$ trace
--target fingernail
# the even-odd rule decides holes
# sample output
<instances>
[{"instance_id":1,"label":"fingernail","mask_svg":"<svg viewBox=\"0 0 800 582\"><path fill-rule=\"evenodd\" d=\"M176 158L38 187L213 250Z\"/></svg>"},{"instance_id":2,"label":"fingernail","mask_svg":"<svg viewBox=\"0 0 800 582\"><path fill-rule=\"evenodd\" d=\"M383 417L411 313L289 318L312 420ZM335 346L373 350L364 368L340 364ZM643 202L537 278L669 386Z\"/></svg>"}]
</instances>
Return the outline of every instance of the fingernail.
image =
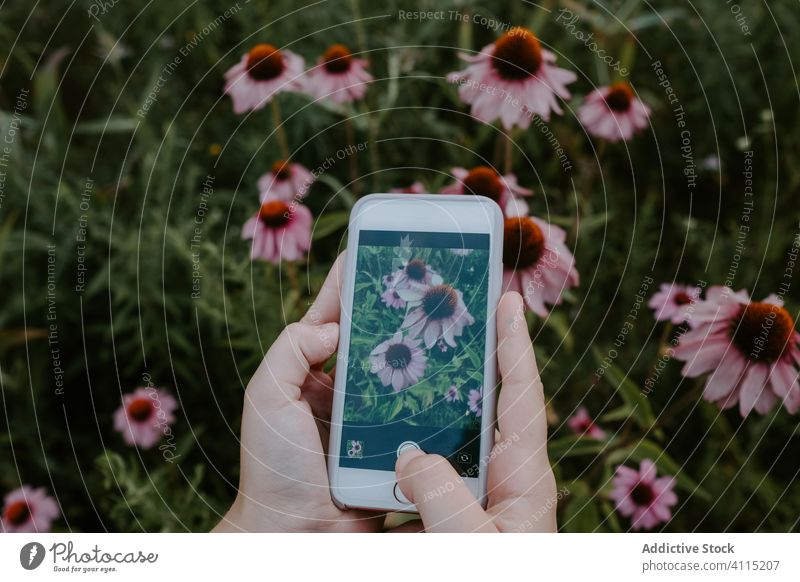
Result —
<instances>
[{"instance_id":1,"label":"fingernail","mask_svg":"<svg viewBox=\"0 0 800 582\"><path fill-rule=\"evenodd\" d=\"M404 452L400 455L396 463L396 474L399 476L403 471L410 461L414 460L413 459L426 454L422 451L418 449L413 449Z\"/></svg>"},{"instance_id":2,"label":"fingernail","mask_svg":"<svg viewBox=\"0 0 800 582\"><path fill-rule=\"evenodd\" d=\"M500 326L506 326L511 332L516 331L520 324L520 319L524 320L524 308L523 299L521 295L515 291L508 291L503 297L503 301L509 305L503 309L504 316L500 321Z\"/></svg>"},{"instance_id":3,"label":"fingernail","mask_svg":"<svg viewBox=\"0 0 800 582\"><path fill-rule=\"evenodd\" d=\"M518 310L522 308L523 300L521 294L515 291L511 291L513 292L509 292L514 309Z\"/></svg>"}]
</instances>

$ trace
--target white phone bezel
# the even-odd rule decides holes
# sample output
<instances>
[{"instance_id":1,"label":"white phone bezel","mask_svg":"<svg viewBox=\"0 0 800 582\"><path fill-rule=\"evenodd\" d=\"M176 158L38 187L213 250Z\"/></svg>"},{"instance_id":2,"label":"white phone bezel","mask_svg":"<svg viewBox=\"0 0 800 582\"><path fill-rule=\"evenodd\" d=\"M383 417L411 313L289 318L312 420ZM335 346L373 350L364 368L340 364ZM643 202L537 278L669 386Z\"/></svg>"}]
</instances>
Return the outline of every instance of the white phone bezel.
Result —
<instances>
[{"instance_id":1,"label":"white phone bezel","mask_svg":"<svg viewBox=\"0 0 800 582\"><path fill-rule=\"evenodd\" d=\"M360 199L352 209L349 224L349 236L343 276L340 331L328 454L328 470L332 499L339 507L401 511L417 511L413 504L402 502L395 497L395 472L339 467L346 379L348 366L353 292L357 254L357 233L361 230L376 230L434 232L485 233L490 235L490 249L486 329L487 329L484 378L479 469L479 477L464 477L463 481L484 507L486 503L487 462L494 442L496 367L496 333L495 314L502 283L502 249L503 217L499 207L490 199L478 196L444 195L372 194Z\"/></svg>"}]
</instances>

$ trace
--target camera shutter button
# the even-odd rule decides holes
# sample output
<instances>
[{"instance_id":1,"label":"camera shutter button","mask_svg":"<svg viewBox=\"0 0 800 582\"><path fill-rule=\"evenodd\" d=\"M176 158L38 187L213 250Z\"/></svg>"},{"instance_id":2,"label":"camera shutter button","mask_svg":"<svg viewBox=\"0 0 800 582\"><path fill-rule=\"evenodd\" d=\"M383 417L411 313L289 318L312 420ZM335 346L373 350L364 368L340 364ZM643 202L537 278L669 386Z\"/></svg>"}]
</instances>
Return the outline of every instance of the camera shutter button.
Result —
<instances>
[{"instance_id":1,"label":"camera shutter button","mask_svg":"<svg viewBox=\"0 0 800 582\"><path fill-rule=\"evenodd\" d=\"M398 446L397 451L397 457L399 458L402 453L407 451L416 449L417 450L422 450L417 443L413 441L404 441Z\"/></svg>"}]
</instances>

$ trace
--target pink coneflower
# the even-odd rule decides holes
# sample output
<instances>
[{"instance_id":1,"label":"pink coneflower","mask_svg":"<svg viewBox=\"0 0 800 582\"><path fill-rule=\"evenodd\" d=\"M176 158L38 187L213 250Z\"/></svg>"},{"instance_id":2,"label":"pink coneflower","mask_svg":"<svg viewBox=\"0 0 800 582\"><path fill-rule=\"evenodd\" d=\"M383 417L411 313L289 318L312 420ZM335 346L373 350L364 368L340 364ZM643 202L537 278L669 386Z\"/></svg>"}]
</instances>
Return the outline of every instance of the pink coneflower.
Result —
<instances>
[{"instance_id":1,"label":"pink coneflower","mask_svg":"<svg viewBox=\"0 0 800 582\"><path fill-rule=\"evenodd\" d=\"M591 135L613 142L631 139L636 132L648 126L650 110L639 98L635 96L630 85L625 82L619 82L610 86L598 88L588 95L578 112L579 119L582 124Z\"/></svg>"},{"instance_id":2,"label":"pink coneflower","mask_svg":"<svg viewBox=\"0 0 800 582\"><path fill-rule=\"evenodd\" d=\"M421 259L417 258L406 261L402 268L395 273L391 275L394 287L399 291L406 289L418 289L433 285L437 285L442 283L442 278L431 266Z\"/></svg>"},{"instance_id":3,"label":"pink coneflower","mask_svg":"<svg viewBox=\"0 0 800 582\"><path fill-rule=\"evenodd\" d=\"M496 202L508 216L526 215L528 211L528 204L519 197L532 195L532 190L520 187L514 174L508 174L504 176L499 175L497 171L487 166L477 166L470 170L460 167L456 167L451 170L456 182L442 189L440 193L451 194L471 194L484 196Z\"/></svg>"},{"instance_id":4,"label":"pink coneflower","mask_svg":"<svg viewBox=\"0 0 800 582\"><path fill-rule=\"evenodd\" d=\"M444 397L445 401L450 402L455 402L461 400L461 395L459 390L456 385L451 385L447 390Z\"/></svg>"},{"instance_id":5,"label":"pink coneflower","mask_svg":"<svg viewBox=\"0 0 800 582\"><path fill-rule=\"evenodd\" d=\"M395 287L388 287L381 295L381 300L386 306L391 308L400 309L405 307L406 303L399 295Z\"/></svg>"},{"instance_id":6,"label":"pink coneflower","mask_svg":"<svg viewBox=\"0 0 800 582\"><path fill-rule=\"evenodd\" d=\"M289 204L281 200L270 199L264 202L257 213L246 222L242 230L242 239L247 240L252 239L251 254L252 259L261 258L273 263L278 264L283 260L291 261L300 260L311 245L311 228L313 220L311 213L305 206L297 203Z\"/></svg>"},{"instance_id":7,"label":"pink coneflower","mask_svg":"<svg viewBox=\"0 0 800 582\"><path fill-rule=\"evenodd\" d=\"M676 504L678 500L673 490L674 484L673 478L668 476L657 478L657 473L655 465L651 460L646 459L641 462L639 471L621 465L617 467L613 483L614 488L610 495L611 499L616 502L616 509L621 515L632 518L632 530L651 529L660 523L667 522L671 519L671 512L670 507Z\"/></svg>"},{"instance_id":8,"label":"pink coneflower","mask_svg":"<svg viewBox=\"0 0 800 582\"><path fill-rule=\"evenodd\" d=\"M562 303L562 292L579 284L579 275L574 266L574 258L565 244L565 232L560 228L533 217L510 217L505 219L503 251L504 275L504 290L509 291L517 291L522 295L528 308L541 317L547 316L548 312L545 303L556 305Z\"/></svg>"},{"instance_id":9,"label":"pink coneflower","mask_svg":"<svg viewBox=\"0 0 800 582\"><path fill-rule=\"evenodd\" d=\"M171 395L160 389L139 387L133 392L123 396L123 402L114 415L114 429L121 433L125 442L129 445L135 445L141 448L150 448L159 441L169 426L175 422L174 412L178 406L176 401Z\"/></svg>"},{"instance_id":10,"label":"pink coneflower","mask_svg":"<svg viewBox=\"0 0 800 582\"><path fill-rule=\"evenodd\" d=\"M499 118L506 129L510 131L515 125L524 129L528 128L534 113L549 121L551 111L562 114L556 96L567 99L571 96L565 85L577 80L576 73L553 66L556 60L555 54L542 48L538 39L532 32L517 26L486 47L476 56L460 55L462 59L471 63L465 70L448 74L448 81L460 84L459 95L464 102L470 104L472 115L488 124Z\"/></svg>"},{"instance_id":11,"label":"pink coneflower","mask_svg":"<svg viewBox=\"0 0 800 582\"><path fill-rule=\"evenodd\" d=\"M739 404L739 410L743 418L754 409L761 414L766 414L778 400L782 400L787 410L793 414L800 410L800 383L798 379L798 366L800 362L800 334L795 329L794 320L777 297L771 296L760 302L751 301L748 293L744 289L734 294L728 287L711 287L708 292L706 300L697 302L690 321L692 329L681 336L679 343L674 349L675 357L686 362L681 374L687 377L697 377L710 371L704 390L704 398L724 409Z\"/></svg>"},{"instance_id":12,"label":"pink coneflower","mask_svg":"<svg viewBox=\"0 0 800 582\"><path fill-rule=\"evenodd\" d=\"M55 500L47 494L44 488L33 488L24 484L23 486L7 494L4 500L3 512L0 518L0 530L6 533L45 533L50 531L52 522L60 516L60 510Z\"/></svg>"},{"instance_id":13,"label":"pink coneflower","mask_svg":"<svg viewBox=\"0 0 800 582\"><path fill-rule=\"evenodd\" d=\"M452 347L456 347L455 338L461 336L465 327L472 325L475 321L467 309L460 291L447 284L436 284L426 288L421 287L398 290L401 297L408 302L408 311L400 329L408 329L410 337L423 337L426 348L431 349L441 338Z\"/></svg>"},{"instance_id":14,"label":"pink coneflower","mask_svg":"<svg viewBox=\"0 0 800 582\"><path fill-rule=\"evenodd\" d=\"M306 88L309 93L318 98L327 98L336 103L342 103L351 102L362 98L366 91L367 85L374 77L366 70L367 60L355 58L347 47L341 44L334 44L328 48L319 60L318 65L307 72Z\"/></svg>"},{"instance_id":15,"label":"pink coneflower","mask_svg":"<svg viewBox=\"0 0 800 582\"><path fill-rule=\"evenodd\" d=\"M416 181L406 187L398 188L394 188L390 189L391 193L418 194L423 194L427 193L426 187L419 181Z\"/></svg>"},{"instance_id":16,"label":"pink coneflower","mask_svg":"<svg viewBox=\"0 0 800 582\"><path fill-rule=\"evenodd\" d=\"M568 427L576 434L580 436L586 436L594 439L601 440L605 437L605 433L601 428L596 425L585 407L580 407L572 417L567 420Z\"/></svg>"},{"instance_id":17,"label":"pink coneflower","mask_svg":"<svg viewBox=\"0 0 800 582\"><path fill-rule=\"evenodd\" d=\"M300 200L305 196L314 180L313 174L300 163L290 163L283 160L278 160L271 166L271 171L262 175L257 182L261 203L271 198L287 201L294 199Z\"/></svg>"},{"instance_id":18,"label":"pink coneflower","mask_svg":"<svg viewBox=\"0 0 800 582\"><path fill-rule=\"evenodd\" d=\"M252 110L262 109L277 94L284 91L302 91L301 78L303 74L304 62L301 57L287 50L282 51L269 44L258 44L242 57L239 63L230 68L225 74L226 82L224 92L232 97L234 113L239 114Z\"/></svg>"},{"instance_id":19,"label":"pink coneflower","mask_svg":"<svg viewBox=\"0 0 800 582\"><path fill-rule=\"evenodd\" d=\"M424 374L427 363L427 359L420 345L420 340L402 336L402 332L397 331L392 338L381 343L370 353L369 359L372 373L377 374L384 386L391 386L396 393L419 382Z\"/></svg>"},{"instance_id":20,"label":"pink coneflower","mask_svg":"<svg viewBox=\"0 0 800 582\"><path fill-rule=\"evenodd\" d=\"M476 417L482 417L482 391L480 390L470 389L468 396L468 400L467 404L470 411L474 413Z\"/></svg>"},{"instance_id":21,"label":"pink coneflower","mask_svg":"<svg viewBox=\"0 0 800 582\"><path fill-rule=\"evenodd\" d=\"M697 287L674 283L662 283L658 292L650 299L648 306L654 310L655 320L662 321L670 320L673 324L681 324L689 319L694 305L700 298L701 289Z\"/></svg>"}]
</instances>

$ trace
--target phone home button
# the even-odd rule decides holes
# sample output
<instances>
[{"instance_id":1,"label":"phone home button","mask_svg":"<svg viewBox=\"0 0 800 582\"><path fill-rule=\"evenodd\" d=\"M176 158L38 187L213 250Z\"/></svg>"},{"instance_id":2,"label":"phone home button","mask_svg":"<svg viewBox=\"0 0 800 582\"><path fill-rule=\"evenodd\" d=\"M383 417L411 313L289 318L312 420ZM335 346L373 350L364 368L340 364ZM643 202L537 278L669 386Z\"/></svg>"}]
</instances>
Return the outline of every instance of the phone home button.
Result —
<instances>
[{"instance_id":1,"label":"phone home button","mask_svg":"<svg viewBox=\"0 0 800 582\"><path fill-rule=\"evenodd\" d=\"M407 451L416 449L417 450L422 450L417 443L413 441L404 441L398 446L397 451L397 457L399 458L402 453Z\"/></svg>"},{"instance_id":2,"label":"phone home button","mask_svg":"<svg viewBox=\"0 0 800 582\"><path fill-rule=\"evenodd\" d=\"M394 496L398 502L402 503L407 505L411 503L404 495L400 489L398 483L395 483L393 491Z\"/></svg>"}]
</instances>

